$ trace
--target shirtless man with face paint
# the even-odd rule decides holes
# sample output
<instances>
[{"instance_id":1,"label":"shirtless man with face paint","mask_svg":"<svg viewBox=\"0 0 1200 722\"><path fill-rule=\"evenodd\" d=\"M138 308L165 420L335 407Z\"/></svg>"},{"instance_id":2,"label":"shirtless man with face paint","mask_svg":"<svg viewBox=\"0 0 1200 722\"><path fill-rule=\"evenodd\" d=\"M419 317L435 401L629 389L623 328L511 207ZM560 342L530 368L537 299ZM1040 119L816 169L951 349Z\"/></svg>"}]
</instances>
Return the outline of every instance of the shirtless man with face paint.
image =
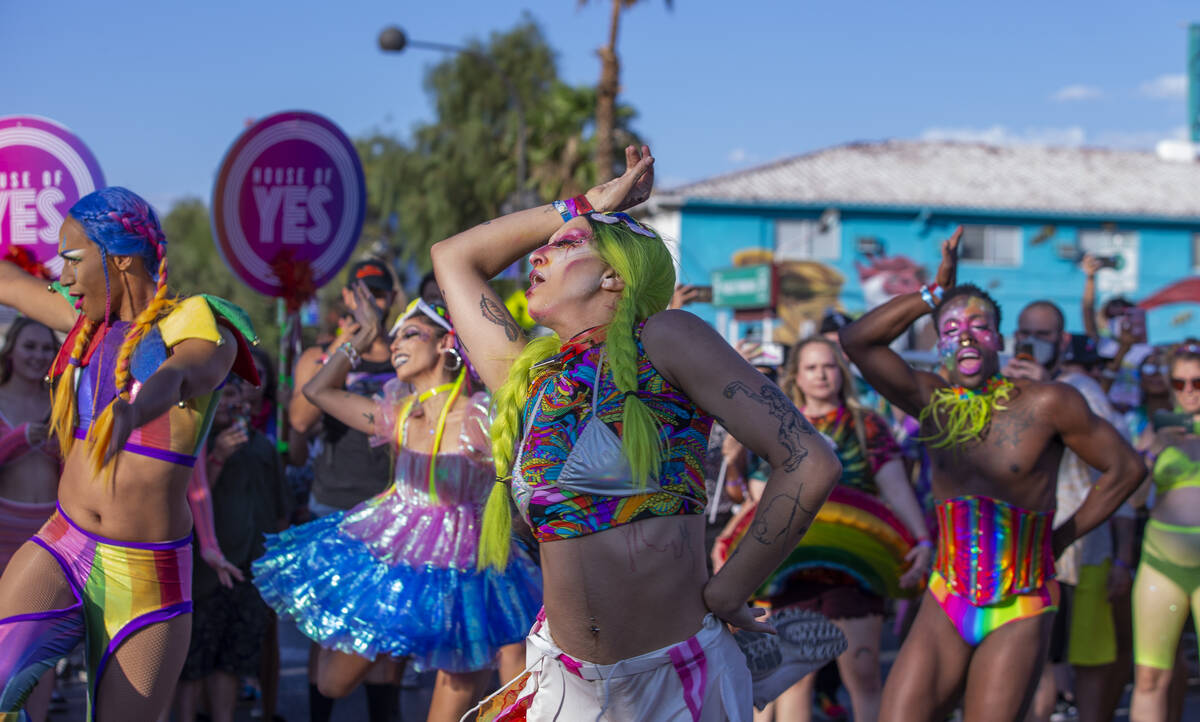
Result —
<instances>
[{"instance_id":1,"label":"shirtless man with face paint","mask_svg":"<svg viewBox=\"0 0 1200 722\"><path fill-rule=\"evenodd\" d=\"M937 503L939 538L935 567L916 619L885 685L880 720L942 720L962 698L966 721L1023 719L1038 680L1060 591L1054 579L1054 558L1077 538L1103 522L1137 486L1146 473L1136 453L1109 424L1093 414L1079 392L1064 384L1005 378L999 374L999 308L986 292L972 285L955 286L957 250L962 228L943 244L936 284L891 300L840 331L844 349L876 390L917 419L934 463L933 490ZM1051 532L1057 472L1064 447L1072 450L1102 474L1073 518ZM931 310L939 337L938 348L943 367L941 375L913 370L887 345Z\"/></svg>"}]
</instances>

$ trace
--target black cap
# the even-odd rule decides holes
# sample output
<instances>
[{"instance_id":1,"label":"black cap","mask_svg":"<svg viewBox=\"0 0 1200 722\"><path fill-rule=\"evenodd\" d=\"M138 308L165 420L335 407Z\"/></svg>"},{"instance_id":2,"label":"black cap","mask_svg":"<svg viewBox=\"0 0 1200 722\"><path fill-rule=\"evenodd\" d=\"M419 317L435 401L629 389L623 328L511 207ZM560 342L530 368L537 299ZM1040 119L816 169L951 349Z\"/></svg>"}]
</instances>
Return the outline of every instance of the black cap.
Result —
<instances>
[{"instance_id":1,"label":"black cap","mask_svg":"<svg viewBox=\"0 0 1200 722\"><path fill-rule=\"evenodd\" d=\"M376 259L367 259L354 265L350 271L347 285L351 285L357 281L362 281L370 290L389 291L395 291L396 287L393 274L383 261Z\"/></svg>"},{"instance_id":2,"label":"black cap","mask_svg":"<svg viewBox=\"0 0 1200 722\"><path fill-rule=\"evenodd\" d=\"M1070 334L1070 342L1063 356L1063 362L1080 364L1086 366L1091 366L1101 362L1101 358L1094 339L1084 334Z\"/></svg>"},{"instance_id":3,"label":"black cap","mask_svg":"<svg viewBox=\"0 0 1200 722\"><path fill-rule=\"evenodd\" d=\"M852 319L846 314L832 308L827 310L821 321L819 333L824 334L838 331L852 322Z\"/></svg>"}]
</instances>

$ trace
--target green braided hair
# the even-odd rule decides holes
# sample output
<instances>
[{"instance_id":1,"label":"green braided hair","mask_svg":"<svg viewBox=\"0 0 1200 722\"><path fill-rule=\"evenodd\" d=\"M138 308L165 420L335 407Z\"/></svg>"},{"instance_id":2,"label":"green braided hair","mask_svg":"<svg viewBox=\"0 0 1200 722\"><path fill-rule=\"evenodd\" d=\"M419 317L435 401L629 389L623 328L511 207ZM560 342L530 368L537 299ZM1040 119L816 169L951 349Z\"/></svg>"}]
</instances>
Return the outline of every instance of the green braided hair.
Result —
<instances>
[{"instance_id":1,"label":"green braided hair","mask_svg":"<svg viewBox=\"0 0 1200 722\"><path fill-rule=\"evenodd\" d=\"M648 408L631 392L637 390L638 359L634 330L636 325L668 306L675 287L674 263L669 250L658 234L643 226L652 236L638 234L623 222L608 224L589 219L592 233L592 248L617 274L625 284L613 316L607 327L605 346L606 361L618 391L624 393L621 426L623 451L630 465L634 482L642 487L659 472L662 454L659 428ZM508 562L512 515L507 479L511 478L515 449L523 429L520 418L534 375L533 366L558 352L562 342L555 334L531 340L513 362L507 380L493 395L491 436L498 479L491 492L484 510L477 564L479 570L491 566L503 570Z\"/></svg>"}]
</instances>

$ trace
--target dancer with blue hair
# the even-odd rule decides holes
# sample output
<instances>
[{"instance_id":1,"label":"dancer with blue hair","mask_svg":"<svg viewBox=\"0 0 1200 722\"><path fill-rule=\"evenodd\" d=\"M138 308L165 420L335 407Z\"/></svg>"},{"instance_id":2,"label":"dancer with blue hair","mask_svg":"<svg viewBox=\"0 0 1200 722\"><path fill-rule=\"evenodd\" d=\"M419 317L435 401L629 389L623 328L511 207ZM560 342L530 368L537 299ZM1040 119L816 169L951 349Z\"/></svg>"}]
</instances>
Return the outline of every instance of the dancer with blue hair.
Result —
<instances>
[{"instance_id":1,"label":"dancer with blue hair","mask_svg":"<svg viewBox=\"0 0 1200 722\"><path fill-rule=\"evenodd\" d=\"M65 458L56 511L43 528L17 551L0 580L0 719L19 719L26 696L40 674L82 641L88 659L88 720L156 719L166 708L186 654L190 634L192 517L186 496L197 455L204 447L220 386L232 372L257 383L257 373L248 349L253 333L243 311L221 299L207 296L176 298L167 287L166 239L153 209L140 195L112 186L85 196L71 208L60 233L61 280L49 286L13 265L0 262L0 301L68 336L51 369L52 396L51 427Z\"/></svg>"}]
</instances>

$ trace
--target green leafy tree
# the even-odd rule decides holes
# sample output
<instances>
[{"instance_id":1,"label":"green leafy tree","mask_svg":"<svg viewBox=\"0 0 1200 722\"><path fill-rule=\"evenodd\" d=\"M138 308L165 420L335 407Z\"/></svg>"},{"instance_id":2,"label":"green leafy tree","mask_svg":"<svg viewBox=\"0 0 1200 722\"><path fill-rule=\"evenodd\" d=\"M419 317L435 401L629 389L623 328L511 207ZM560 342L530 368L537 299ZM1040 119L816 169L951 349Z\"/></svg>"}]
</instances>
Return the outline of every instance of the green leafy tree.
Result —
<instances>
[{"instance_id":1,"label":"green leafy tree","mask_svg":"<svg viewBox=\"0 0 1200 722\"><path fill-rule=\"evenodd\" d=\"M597 50L601 63L601 75L596 89L597 97L596 114L596 142L593 149L595 166L599 168L607 167L606 177L619 168L624 156L622 151L626 143L621 139L618 122L620 114L616 100L620 86L620 63L617 48L622 11L637 4L641 0L608 0L611 2L609 31L606 44ZM673 6L672 0L665 0L668 9ZM588 0L578 0L580 6L587 4Z\"/></svg>"},{"instance_id":2,"label":"green leafy tree","mask_svg":"<svg viewBox=\"0 0 1200 722\"><path fill-rule=\"evenodd\" d=\"M253 291L234 276L220 257L212 237L209 211L202 200L192 198L177 202L161 221L168 241L169 284L175 291L185 295L207 293L225 298L239 305L248 313L265 348L274 356L277 351L279 330L275 322L275 300Z\"/></svg>"},{"instance_id":3,"label":"green leafy tree","mask_svg":"<svg viewBox=\"0 0 1200 722\"><path fill-rule=\"evenodd\" d=\"M498 78L492 65L473 54L486 54L509 78L525 109L528 185L542 201L579 194L599 180L593 160L596 93L591 87L571 87L558 78L555 56L536 23L527 17L511 31L493 33L486 44L476 41L467 46L473 52L454 55L427 70L424 89L433 97L436 121L416 127L407 141L378 134L356 140L369 190L365 237L384 239L423 268L429 268L428 250L434 242L500 214L505 202L517 192L517 142L519 127L505 83ZM629 126L635 117L633 109L623 106L617 108L617 136L624 142L640 142Z\"/></svg>"}]
</instances>

